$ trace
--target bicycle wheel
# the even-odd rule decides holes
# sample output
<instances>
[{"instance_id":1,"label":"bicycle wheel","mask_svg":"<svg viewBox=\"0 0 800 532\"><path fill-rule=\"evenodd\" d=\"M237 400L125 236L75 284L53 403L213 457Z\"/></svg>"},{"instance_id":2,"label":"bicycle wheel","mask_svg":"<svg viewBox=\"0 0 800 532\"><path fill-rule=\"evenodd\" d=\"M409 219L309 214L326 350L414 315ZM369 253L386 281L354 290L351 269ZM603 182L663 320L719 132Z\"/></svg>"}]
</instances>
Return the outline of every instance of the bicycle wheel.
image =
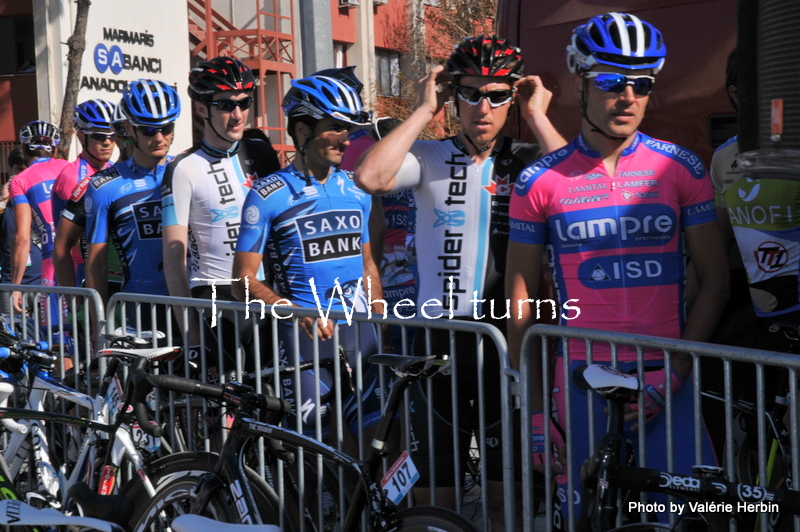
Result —
<instances>
[{"instance_id":1,"label":"bicycle wheel","mask_svg":"<svg viewBox=\"0 0 800 532\"><path fill-rule=\"evenodd\" d=\"M445 508L429 506L418 506L397 512L392 520L396 527L391 530L406 532L428 532L432 531L451 532L477 532L477 528L469 521L458 513Z\"/></svg>"},{"instance_id":2,"label":"bicycle wheel","mask_svg":"<svg viewBox=\"0 0 800 532\"><path fill-rule=\"evenodd\" d=\"M181 476L159 489L155 497L146 504L142 512L131 521L135 523L132 529L135 532L162 532L171 521L178 516L189 513L196 496L195 490L200 477ZM246 473L263 519L266 523L277 523L279 519L277 496L257 475L254 471L248 469ZM226 486L215 491L200 515L225 523L241 523L234 511L236 504Z\"/></svg>"}]
</instances>

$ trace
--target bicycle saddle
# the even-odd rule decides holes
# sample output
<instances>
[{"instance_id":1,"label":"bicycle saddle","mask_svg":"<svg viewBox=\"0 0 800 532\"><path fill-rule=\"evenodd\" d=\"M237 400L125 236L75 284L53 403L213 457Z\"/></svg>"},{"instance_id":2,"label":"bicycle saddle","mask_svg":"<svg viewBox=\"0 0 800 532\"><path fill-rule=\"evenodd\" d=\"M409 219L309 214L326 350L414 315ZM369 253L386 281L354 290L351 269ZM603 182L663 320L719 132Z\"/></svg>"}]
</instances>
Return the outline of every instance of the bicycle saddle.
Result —
<instances>
[{"instance_id":1,"label":"bicycle saddle","mask_svg":"<svg viewBox=\"0 0 800 532\"><path fill-rule=\"evenodd\" d=\"M637 393L640 389L640 383L638 377L621 372L609 366L599 364L581 365L573 371L573 381L580 389L587 390L596 390L600 392L606 393L614 391L620 388L630 390Z\"/></svg>"}]
</instances>

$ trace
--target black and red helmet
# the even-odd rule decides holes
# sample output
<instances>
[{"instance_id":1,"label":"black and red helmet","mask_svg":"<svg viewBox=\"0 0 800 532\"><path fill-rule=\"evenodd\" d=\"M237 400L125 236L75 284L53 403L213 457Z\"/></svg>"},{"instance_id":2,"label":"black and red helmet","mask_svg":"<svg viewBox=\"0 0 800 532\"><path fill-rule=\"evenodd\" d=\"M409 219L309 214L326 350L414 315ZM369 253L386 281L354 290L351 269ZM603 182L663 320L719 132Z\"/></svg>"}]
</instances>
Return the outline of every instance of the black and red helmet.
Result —
<instances>
[{"instance_id":1,"label":"black and red helmet","mask_svg":"<svg viewBox=\"0 0 800 532\"><path fill-rule=\"evenodd\" d=\"M524 65L519 48L512 45L507 41L494 35L488 36L481 35L477 37L468 37L456 46L454 51L447 61L447 70L455 80L464 76L493 77L506 77L520 80L524 75Z\"/></svg>"},{"instance_id":2,"label":"black and red helmet","mask_svg":"<svg viewBox=\"0 0 800 532\"><path fill-rule=\"evenodd\" d=\"M210 101L216 93L228 91L242 91L249 92L255 90L255 78L251 69L239 60L231 57L218 57L198 63L196 67L191 70L189 77L188 94L192 100L201 101Z\"/></svg>"}]
</instances>

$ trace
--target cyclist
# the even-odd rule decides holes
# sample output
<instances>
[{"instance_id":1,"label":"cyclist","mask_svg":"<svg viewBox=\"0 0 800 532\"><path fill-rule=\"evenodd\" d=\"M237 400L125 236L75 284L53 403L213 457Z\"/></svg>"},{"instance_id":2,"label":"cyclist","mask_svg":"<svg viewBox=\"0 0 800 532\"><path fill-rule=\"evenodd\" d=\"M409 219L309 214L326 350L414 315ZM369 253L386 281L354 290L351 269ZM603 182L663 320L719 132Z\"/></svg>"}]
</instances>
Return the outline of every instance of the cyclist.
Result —
<instances>
[{"instance_id":1,"label":"cyclist","mask_svg":"<svg viewBox=\"0 0 800 532\"><path fill-rule=\"evenodd\" d=\"M721 234L713 206L713 189L701 160L687 150L638 132L656 75L664 65L666 50L662 35L654 26L630 14L611 13L594 17L573 31L572 43L567 47L567 59L582 112L581 134L561 150L534 163L519 176L511 201L509 257L539 256L546 246L559 291L563 325L704 341L709 340L727 298L728 281ZM666 467L666 417L657 415L664 405L665 387L672 385L676 444L675 471L690 472L696 454L681 449L678 442L693 441L693 393L678 393L691 374L691 358L672 354L673 375L665 375L662 352L645 352L645 365L651 370L644 374L648 467ZM522 302L538 299L540 268L539 261L508 261L506 293L515 307L509 323L509 349L514 367L519 367L521 340L527 328L535 322L536 305ZM593 450L583 431L588 426L586 393L572 387L573 452L579 463ZM691 311L685 317L683 294L684 264L682 234L700 281ZM556 361L553 394L560 420L565 414L564 379L568 377L561 362ZM636 371L636 350L622 346L617 350L621 368ZM569 351L573 364L585 364L586 348L584 341L570 340ZM542 411L541 375L533 379L533 408ZM567 518L566 474L558 478L562 515ZM596 345L593 352L594 361L610 360L608 345ZM605 426L604 404L594 408L597 426ZM707 438L703 442L704 460L715 460ZM534 426L543 429L542 412L534 416ZM579 490L578 467L573 484Z\"/></svg>"},{"instance_id":2,"label":"cyclist","mask_svg":"<svg viewBox=\"0 0 800 532\"><path fill-rule=\"evenodd\" d=\"M281 169L276 152L268 143L257 139L242 140L255 88L255 78L250 68L235 58L217 57L198 64L189 74L188 92L197 114L203 121L203 138L195 146L176 157L167 167L162 188L163 241L166 277L170 296L212 298L212 279L216 280L216 298L233 302L230 285L233 257L241 219L241 210L245 197L255 181ZM189 319L189 345L198 346L200 342L196 319ZM233 357L236 347L236 335L226 334L224 342L226 354ZM233 332L233 326L231 322L226 331Z\"/></svg>"},{"instance_id":3,"label":"cyclist","mask_svg":"<svg viewBox=\"0 0 800 532\"><path fill-rule=\"evenodd\" d=\"M180 100L174 88L161 81L141 79L129 83L124 90L120 105L127 120L123 125L135 143L133 157L95 175L86 188L84 203L86 215L87 260L86 275L87 286L98 291L105 305L108 299L108 252L109 236L118 253L124 274L123 291L142 294L167 295L167 287L163 272L161 229L161 188L168 151L173 139L174 123L181 111ZM141 316L143 329L151 328L150 313L143 311ZM133 323L135 312L127 312L128 323Z\"/></svg>"},{"instance_id":4,"label":"cyclist","mask_svg":"<svg viewBox=\"0 0 800 532\"><path fill-rule=\"evenodd\" d=\"M540 147L503 136L501 132L517 97L525 120L547 152L566 144L544 115L551 96L536 76L525 77L520 50L497 36L469 37L456 46L447 63L447 75L441 66L434 67L422 82L418 106L410 116L364 155L356 168L355 178L360 187L371 193L388 194L411 188L416 202L416 225L420 235L424 230L426 238L416 240L419 279L417 301L426 303L427 316L453 315L460 320L483 320L505 330L502 309L490 310L489 300L503 302L503 278L508 230L507 206L517 173L543 153ZM473 430L477 430L477 357L474 333L456 333L456 351L459 357L460 458L465 459ZM502 526L502 515L500 405L487 404L487 457L483 457L490 479L497 484L490 491L494 527ZM455 480L452 428L448 423L436 423L436 471L437 503L454 508ZM421 477L417 485L426 487L431 484L428 464L427 399L418 384L410 389L415 397L412 418L416 449L424 459L417 464ZM419 135L441 108L452 88L456 94L455 103L461 126L461 134L441 141L416 141ZM498 352L491 342L485 342L485 389L496 389L500 377ZM440 418L451 420L450 382L437 383L432 401ZM430 330L433 353L450 352L450 337L446 330ZM416 334L415 351L425 353L425 334ZM437 93L437 83L446 78L453 80ZM498 394L487 394L487 398L498 399Z\"/></svg>"},{"instance_id":5,"label":"cyclist","mask_svg":"<svg viewBox=\"0 0 800 532\"><path fill-rule=\"evenodd\" d=\"M61 213L56 236L54 255L58 253L60 263L56 267L56 272L60 286L77 286L75 277L69 274L73 271L73 255L70 251L80 244L81 261L85 261L87 252L85 239L86 217L84 202L85 192L94 174L81 179L75 186ZM111 126L119 153L116 163L129 159L133 152L133 141L124 128L125 117L122 113L120 105L116 105L114 115L111 122ZM119 291L124 278L119 262L119 256L113 245L109 250L108 276L109 288L109 297Z\"/></svg>"},{"instance_id":6,"label":"cyclist","mask_svg":"<svg viewBox=\"0 0 800 532\"><path fill-rule=\"evenodd\" d=\"M63 160L52 158L53 153L60 141L60 134L56 125L43 121L34 121L25 125L20 131L20 139L28 167L15 177L10 186L10 194L16 222L16 233L12 245L12 284L20 284L24 275L29 253L31 237L31 228L39 241L42 253L41 285L46 286L55 286L55 274L52 261L53 238L54 232L51 204L51 190L56 178L68 163ZM12 296L13 305L15 312L21 312L21 292L14 292ZM57 323L56 299L52 298L52 323ZM40 320L43 325L48 322L48 318L41 313Z\"/></svg>"},{"instance_id":7,"label":"cyclist","mask_svg":"<svg viewBox=\"0 0 800 532\"><path fill-rule=\"evenodd\" d=\"M245 202L232 275L240 280L232 285L234 296L243 301L247 298L245 278L249 284L249 300L259 299L270 305L276 303L315 308L318 297L321 309L365 311L367 290L371 284L373 301L381 297L379 276L372 257L367 222L369 218L371 198L354 185L351 173L338 168L347 144L350 127L365 125L369 119L354 88L324 75L293 80L282 105L288 120L288 131L294 142L298 154L293 163L255 184ZM314 318L298 318L300 328L298 352L304 357L313 352L315 340L319 340L319 356L333 356L334 322L317 319L318 329L314 332ZM365 357L375 352L375 329L369 324L339 327L340 344L347 350L353 365L357 347ZM377 395L377 366L364 374L363 428L375 424L380 416L380 404ZM304 372L301 383L303 398L293 399L294 385L284 387L296 413L302 410L303 422L314 419L314 394L316 379L312 372ZM280 321L279 334L281 356L284 363L293 363L295 350L292 326ZM256 279L266 249L275 289ZM352 396L345 401L346 417L353 435L357 432L357 406ZM327 436L329 420L324 416L323 437ZM313 436L314 426L303 429ZM326 380L321 383L324 389L331 384ZM296 427L298 422L292 419L289 426ZM372 306L382 312L380 303Z\"/></svg>"},{"instance_id":8,"label":"cyclist","mask_svg":"<svg viewBox=\"0 0 800 532\"><path fill-rule=\"evenodd\" d=\"M53 253L53 263L59 286L79 286L83 279L83 257L75 245L80 237L80 230L76 231L72 225L61 225L61 214L78 182L110 166L110 162L115 146L115 133L110 128L117 106L104 100L96 99L83 102L75 107L72 119L77 137L83 148L77 159L65 167L56 179L52 191L52 216L57 229L55 237Z\"/></svg>"}]
</instances>

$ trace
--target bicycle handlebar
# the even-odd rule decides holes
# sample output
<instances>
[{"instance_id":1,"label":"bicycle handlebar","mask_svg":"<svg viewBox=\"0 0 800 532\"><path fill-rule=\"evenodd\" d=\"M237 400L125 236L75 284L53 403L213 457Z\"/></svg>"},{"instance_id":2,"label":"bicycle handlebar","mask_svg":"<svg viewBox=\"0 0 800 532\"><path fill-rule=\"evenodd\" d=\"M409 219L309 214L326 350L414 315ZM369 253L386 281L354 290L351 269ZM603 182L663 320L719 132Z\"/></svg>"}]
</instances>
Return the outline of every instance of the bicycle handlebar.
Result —
<instances>
[{"instance_id":1,"label":"bicycle handlebar","mask_svg":"<svg viewBox=\"0 0 800 532\"><path fill-rule=\"evenodd\" d=\"M690 500L753 504L762 503L777 503L780 511L800 515L800 492L781 489L776 489L733 483L718 479L697 478L689 476L667 473L652 469L621 465L608 470L608 483L617 488L649 492L661 492L686 498Z\"/></svg>"},{"instance_id":2,"label":"bicycle handlebar","mask_svg":"<svg viewBox=\"0 0 800 532\"><path fill-rule=\"evenodd\" d=\"M223 401L237 405L246 405L285 415L291 412L291 404L281 398L261 395L248 390L243 393L238 389L230 385L225 386L203 383L195 380L173 375L154 375L147 373L145 369L149 361L142 357L134 363L133 370L134 394L132 402L135 416L141 428L147 433L155 437L160 437L163 433L163 428L150 419L145 404L146 397L154 387L167 390L190 395L196 395L214 400Z\"/></svg>"}]
</instances>

